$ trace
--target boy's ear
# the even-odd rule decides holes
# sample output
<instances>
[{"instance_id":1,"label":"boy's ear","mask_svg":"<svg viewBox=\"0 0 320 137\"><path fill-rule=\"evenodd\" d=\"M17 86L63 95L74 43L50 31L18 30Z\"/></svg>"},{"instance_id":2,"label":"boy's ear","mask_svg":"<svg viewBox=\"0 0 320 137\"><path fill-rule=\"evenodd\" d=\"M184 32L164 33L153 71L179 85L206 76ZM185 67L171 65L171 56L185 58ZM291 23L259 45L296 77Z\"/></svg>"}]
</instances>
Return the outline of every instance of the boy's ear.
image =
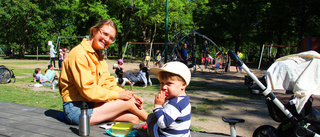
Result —
<instances>
[{"instance_id":1,"label":"boy's ear","mask_svg":"<svg viewBox=\"0 0 320 137\"><path fill-rule=\"evenodd\" d=\"M181 89L181 90L185 90L187 86L186 82L183 82Z\"/></svg>"}]
</instances>

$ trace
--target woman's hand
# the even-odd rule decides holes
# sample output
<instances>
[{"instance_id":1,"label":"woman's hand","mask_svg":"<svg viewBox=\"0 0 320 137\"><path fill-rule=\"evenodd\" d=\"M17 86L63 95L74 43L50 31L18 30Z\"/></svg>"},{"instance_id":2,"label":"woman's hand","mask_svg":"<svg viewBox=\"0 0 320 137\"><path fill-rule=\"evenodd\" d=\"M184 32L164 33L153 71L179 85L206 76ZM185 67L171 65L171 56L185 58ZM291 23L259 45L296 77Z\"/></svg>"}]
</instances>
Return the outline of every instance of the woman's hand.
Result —
<instances>
[{"instance_id":1,"label":"woman's hand","mask_svg":"<svg viewBox=\"0 0 320 137\"><path fill-rule=\"evenodd\" d=\"M134 97L136 101L135 100L135 105L140 109L144 108L143 107L144 100L140 97L136 95L134 95Z\"/></svg>"},{"instance_id":2,"label":"woman's hand","mask_svg":"<svg viewBox=\"0 0 320 137\"><path fill-rule=\"evenodd\" d=\"M123 92L119 92L119 99L124 100L126 101L131 99L134 95L131 91L121 91Z\"/></svg>"},{"instance_id":3,"label":"woman's hand","mask_svg":"<svg viewBox=\"0 0 320 137\"><path fill-rule=\"evenodd\" d=\"M164 94L166 93L161 91L156 95L155 100L154 107L159 107L163 105L165 101L166 95Z\"/></svg>"}]
</instances>

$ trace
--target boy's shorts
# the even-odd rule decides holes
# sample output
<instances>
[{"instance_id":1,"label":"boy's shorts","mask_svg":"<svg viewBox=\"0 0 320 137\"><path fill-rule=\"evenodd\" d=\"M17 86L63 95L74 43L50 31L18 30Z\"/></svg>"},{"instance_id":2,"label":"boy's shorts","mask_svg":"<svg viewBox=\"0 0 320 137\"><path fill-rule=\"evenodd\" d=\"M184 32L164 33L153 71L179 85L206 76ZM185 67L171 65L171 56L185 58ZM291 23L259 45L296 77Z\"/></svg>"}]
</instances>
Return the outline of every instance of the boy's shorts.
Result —
<instances>
[{"instance_id":1,"label":"boy's shorts","mask_svg":"<svg viewBox=\"0 0 320 137\"><path fill-rule=\"evenodd\" d=\"M79 117L81 113L81 111L82 101L76 101L72 102L64 102L63 104L63 108L67 121L71 124L78 125L79 123ZM92 111L93 113L94 103L88 103L87 101L88 107L88 114L91 118Z\"/></svg>"},{"instance_id":2,"label":"boy's shorts","mask_svg":"<svg viewBox=\"0 0 320 137\"><path fill-rule=\"evenodd\" d=\"M146 120L148 126L147 131L149 137L155 137L154 131L154 127L156 123L157 125L157 120L155 115L153 114L155 113L150 113L147 118L147 122Z\"/></svg>"}]
</instances>

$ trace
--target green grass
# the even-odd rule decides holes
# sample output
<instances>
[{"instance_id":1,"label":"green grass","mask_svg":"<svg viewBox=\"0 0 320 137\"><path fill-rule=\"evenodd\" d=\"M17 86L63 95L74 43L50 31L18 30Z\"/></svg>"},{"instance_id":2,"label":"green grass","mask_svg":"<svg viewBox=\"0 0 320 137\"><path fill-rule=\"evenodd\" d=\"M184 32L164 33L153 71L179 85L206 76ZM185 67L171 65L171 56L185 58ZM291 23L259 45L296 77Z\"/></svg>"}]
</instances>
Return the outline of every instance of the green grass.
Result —
<instances>
[{"instance_id":1,"label":"green grass","mask_svg":"<svg viewBox=\"0 0 320 137\"><path fill-rule=\"evenodd\" d=\"M201 114L208 115L212 114L212 110L217 109L215 110L219 110L224 109L221 106L222 101L219 99L215 100L211 100L209 99L203 98L201 103L197 103L192 105L191 109L192 113L197 114Z\"/></svg>"},{"instance_id":2,"label":"green grass","mask_svg":"<svg viewBox=\"0 0 320 137\"><path fill-rule=\"evenodd\" d=\"M201 119L196 119L198 120L196 121L207 122L211 120L204 118L199 118Z\"/></svg>"},{"instance_id":3,"label":"green grass","mask_svg":"<svg viewBox=\"0 0 320 137\"><path fill-rule=\"evenodd\" d=\"M193 131L198 132L202 131L202 128L197 126L192 126L191 124L190 130Z\"/></svg>"},{"instance_id":4,"label":"green grass","mask_svg":"<svg viewBox=\"0 0 320 137\"><path fill-rule=\"evenodd\" d=\"M29 88L27 87L17 86L18 81L17 83L1 84L0 85L0 89L2 89L0 93L0 100L3 101L11 102L21 104L32 106L34 106L44 108L58 110L62 111L62 100L60 95L59 92L45 91L33 91ZM22 83L24 82L20 82L18 83Z\"/></svg>"}]
</instances>

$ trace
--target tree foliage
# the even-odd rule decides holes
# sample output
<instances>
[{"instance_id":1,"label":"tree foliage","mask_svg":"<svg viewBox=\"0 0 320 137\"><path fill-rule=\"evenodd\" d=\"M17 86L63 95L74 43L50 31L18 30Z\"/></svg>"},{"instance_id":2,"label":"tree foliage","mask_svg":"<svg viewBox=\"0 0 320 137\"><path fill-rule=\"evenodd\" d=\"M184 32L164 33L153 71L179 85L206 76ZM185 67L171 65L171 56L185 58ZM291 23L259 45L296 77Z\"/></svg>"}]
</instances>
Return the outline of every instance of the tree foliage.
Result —
<instances>
[{"instance_id":1,"label":"tree foliage","mask_svg":"<svg viewBox=\"0 0 320 137\"><path fill-rule=\"evenodd\" d=\"M0 3L0 27L2 31L0 33L0 45L6 46L3 50L13 48L22 58L25 53L34 53L38 46L41 52L46 52L50 49L47 45L48 41L56 41L59 36L84 36L89 34L89 28L101 19L110 18L118 24L119 32L116 43L110 47L115 48L120 56L124 45L129 41L150 42L165 42L165 18L166 0L61 0L57 1L41 0L2 0ZM320 26L318 7L320 3L318 0L250 0L169 0L169 20L168 28L169 38L177 33L181 31L189 32L193 29L215 41L216 44L227 49L249 51L258 55L262 44L284 45L291 46L299 46L301 37L310 36L319 37L320 33L318 30ZM62 39L62 46L70 49L79 43L79 39ZM278 48L277 57L281 56L283 50Z\"/></svg>"}]
</instances>

